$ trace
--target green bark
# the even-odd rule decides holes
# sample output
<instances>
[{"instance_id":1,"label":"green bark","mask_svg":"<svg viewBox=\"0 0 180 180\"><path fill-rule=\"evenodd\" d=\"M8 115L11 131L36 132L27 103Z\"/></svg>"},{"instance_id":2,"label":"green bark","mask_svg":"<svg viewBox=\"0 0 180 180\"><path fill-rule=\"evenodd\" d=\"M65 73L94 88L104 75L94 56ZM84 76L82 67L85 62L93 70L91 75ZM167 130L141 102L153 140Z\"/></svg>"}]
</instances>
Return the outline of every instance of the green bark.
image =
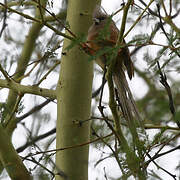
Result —
<instances>
[{"instance_id":1,"label":"green bark","mask_svg":"<svg viewBox=\"0 0 180 180\"><path fill-rule=\"evenodd\" d=\"M30 174L24 165L22 161L18 155L11 142L11 140L10 138L1 124L0 126L0 140L1 144L0 149L0 156L1 162L3 166L6 170L8 173L9 177L13 180L31 180L32 178L30 175Z\"/></svg>"},{"instance_id":2,"label":"green bark","mask_svg":"<svg viewBox=\"0 0 180 180\"><path fill-rule=\"evenodd\" d=\"M19 84L21 81L21 79L25 72L35 46L36 39L38 38L39 34L40 31L43 26L43 25L36 22L34 22L28 33L28 34L26 37L20 58L18 61L17 66L15 73L15 76L12 78L15 79ZM16 101L17 96L17 92L10 90L8 95L7 104L7 109L12 110L14 106ZM35 16L36 18L40 18L40 13L38 7L36 10L36 14ZM9 119L9 114L6 115L5 124ZM41 4L44 6L46 1L43 2L45 3ZM11 134L12 132L8 133Z\"/></svg>"},{"instance_id":3,"label":"green bark","mask_svg":"<svg viewBox=\"0 0 180 180\"><path fill-rule=\"evenodd\" d=\"M57 148L67 147L83 143L89 141L89 122L84 123L80 126L72 122L88 119L90 117L91 101L92 80L93 74L93 66L92 62L89 62L86 54L80 50L78 46L75 46L66 52L66 47L72 44L70 40L65 39L63 50L67 54L62 57L62 61L59 81L57 87L57 97L58 103L57 116ZM80 146L82 147L68 149L63 151L58 151L56 155L56 163L57 167L61 169L68 177L68 179L79 180L88 180L88 160L89 146ZM95 0L90 1L78 0L74 1L72 0L68 0L67 20L70 26L72 32L77 35L83 34L87 33L89 27L92 22L91 20L92 16L91 15L95 5ZM60 180L65 179L57 174L56 180Z\"/></svg>"},{"instance_id":4,"label":"green bark","mask_svg":"<svg viewBox=\"0 0 180 180\"><path fill-rule=\"evenodd\" d=\"M29 31L23 46L21 55L19 60L18 60L15 77L12 78L16 80L16 82L21 82L21 79L18 79L23 76L31 57L33 51L35 46L35 42L43 25L36 22L35 21ZM11 115L11 112L14 107L16 103L17 96L17 92L10 90L8 96L6 103L7 103L7 108L6 112L4 112L5 119L4 122L6 124L8 122ZM12 122L8 124L11 126L7 126L6 129L6 133L10 136L11 136L13 131L16 126L16 122L11 119ZM3 166L4 164L2 163L3 159L5 159L6 155L5 157L2 156L6 154L1 154L0 159L0 173L1 173L4 167ZM39 18L41 17L40 14L38 7L36 10L36 17ZM42 1L42 5L44 6L45 5L47 1ZM14 156L18 156L18 155L14 153ZM14 157L14 159L18 159L18 157ZM17 160L17 166L19 162Z\"/></svg>"}]
</instances>

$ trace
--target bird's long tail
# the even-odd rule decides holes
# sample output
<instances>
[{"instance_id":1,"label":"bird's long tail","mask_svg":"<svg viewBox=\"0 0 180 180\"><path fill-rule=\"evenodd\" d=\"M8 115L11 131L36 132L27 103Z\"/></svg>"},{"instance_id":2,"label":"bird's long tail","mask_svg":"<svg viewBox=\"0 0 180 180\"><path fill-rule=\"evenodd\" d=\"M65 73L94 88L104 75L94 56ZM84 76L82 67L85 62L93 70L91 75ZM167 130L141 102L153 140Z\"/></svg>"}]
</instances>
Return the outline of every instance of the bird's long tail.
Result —
<instances>
[{"instance_id":1,"label":"bird's long tail","mask_svg":"<svg viewBox=\"0 0 180 180\"><path fill-rule=\"evenodd\" d=\"M139 112L132 94L127 81L126 78L125 74L123 70L122 70L113 74L113 78L117 89L119 102L120 102L120 108L121 106L122 113L128 124L128 126L134 126L135 124L136 128L138 126L143 128L142 118L141 117Z\"/></svg>"},{"instance_id":2,"label":"bird's long tail","mask_svg":"<svg viewBox=\"0 0 180 180\"><path fill-rule=\"evenodd\" d=\"M122 111L122 113L126 121L128 128L129 129L132 136L133 149L136 153L137 152L139 159L143 160L144 156L144 151L142 137L146 137L145 134L143 123L139 112L136 105L135 101L133 97L127 81L126 78L125 74L123 70L116 72L113 75L113 79L115 83L117 89L119 102L120 102L120 106Z\"/></svg>"}]
</instances>

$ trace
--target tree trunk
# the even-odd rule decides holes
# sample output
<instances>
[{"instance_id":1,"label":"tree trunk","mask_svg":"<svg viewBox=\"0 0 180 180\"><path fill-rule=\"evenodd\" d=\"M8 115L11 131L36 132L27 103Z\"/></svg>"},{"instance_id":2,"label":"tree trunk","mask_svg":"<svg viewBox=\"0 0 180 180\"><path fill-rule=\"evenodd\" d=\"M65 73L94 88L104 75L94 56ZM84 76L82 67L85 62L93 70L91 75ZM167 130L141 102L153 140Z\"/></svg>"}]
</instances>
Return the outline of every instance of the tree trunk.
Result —
<instances>
[{"instance_id":1,"label":"tree trunk","mask_svg":"<svg viewBox=\"0 0 180 180\"><path fill-rule=\"evenodd\" d=\"M62 55L62 60L59 81L57 87L57 99L58 103L57 116L57 148L61 148L73 146L81 144L87 142L89 139L89 122L86 122L81 125L74 123L75 122L86 120L90 117L91 101L92 84L93 74L93 63L88 61L88 57L77 45L72 48L68 51L66 49L72 42L69 40L65 39L64 44L63 51L66 55ZM58 151L56 155L56 160L57 170L61 169L69 179L78 180L88 180L88 158L89 148L86 144L86 146L82 146L68 149L62 151ZM88 1L80 0L69 0L68 3L67 17L67 21L69 24L72 32L77 35L86 34L92 18L91 14L93 9L95 5L95 0ZM55 180L67 179L57 175ZM65 33L69 34L68 32Z\"/></svg>"}]
</instances>

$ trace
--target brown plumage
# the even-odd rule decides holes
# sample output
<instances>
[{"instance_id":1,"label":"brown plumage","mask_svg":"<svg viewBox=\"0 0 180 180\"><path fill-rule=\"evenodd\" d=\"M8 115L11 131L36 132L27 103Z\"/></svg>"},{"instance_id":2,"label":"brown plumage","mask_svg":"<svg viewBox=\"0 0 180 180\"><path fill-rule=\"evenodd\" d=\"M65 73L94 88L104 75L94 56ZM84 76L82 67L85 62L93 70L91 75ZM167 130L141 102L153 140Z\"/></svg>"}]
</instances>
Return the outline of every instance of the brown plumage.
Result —
<instances>
[{"instance_id":1,"label":"brown plumage","mask_svg":"<svg viewBox=\"0 0 180 180\"><path fill-rule=\"evenodd\" d=\"M128 75L130 79L133 77L134 73L133 63L132 63L128 47L123 47L118 50L117 58L116 60L116 64L113 75L113 79L116 85L120 102L120 104L123 114L129 125L136 121L141 121L141 117L140 116L134 100L126 79L124 71L126 67ZM98 6L95 10L93 14L93 23L89 28L87 40L88 40L88 45L90 48L90 52L93 56L94 55L102 50L107 47L112 47L116 45L116 42L118 38L119 31L114 22L106 13L101 11L100 7ZM108 58L109 56L105 53L100 56L96 59L96 63L104 69L105 65L108 65ZM125 40L123 40L123 45L125 45Z\"/></svg>"},{"instance_id":2,"label":"brown plumage","mask_svg":"<svg viewBox=\"0 0 180 180\"><path fill-rule=\"evenodd\" d=\"M94 11L93 16L93 18L94 22L90 28L89 29L87 38L89 47L95 52L102 50L105 46L108 47L108 46L111 47L115 46L118 38L119 31L114 22L115 21L112 21L108 15L102 12L99 6L98 5ZM133 64L131 60L129 51L128 47L124 47L124 48L119 49L117 57L117 63L116 67L118 72L119 70L120 65L121 67L125 66L127 70L128 75L131 80L134 75L134 71ZM103 69L106 63L101 57L101 60L97 59L97 64L99 64ZM123 44L121 45L125 45L125 40L123 40ZM104 33L104 35L101 34Z\"/></svg>"}]
</instances>

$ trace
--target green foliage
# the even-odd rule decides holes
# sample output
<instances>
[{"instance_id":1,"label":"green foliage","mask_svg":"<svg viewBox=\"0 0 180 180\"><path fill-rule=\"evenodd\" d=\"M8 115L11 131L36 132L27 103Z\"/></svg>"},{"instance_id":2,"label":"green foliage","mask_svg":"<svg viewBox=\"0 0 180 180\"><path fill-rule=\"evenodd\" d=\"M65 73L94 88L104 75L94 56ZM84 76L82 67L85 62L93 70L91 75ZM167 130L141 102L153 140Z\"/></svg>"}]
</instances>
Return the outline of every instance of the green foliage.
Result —
<instances>
[{"instance_id":1,"label":"green foliage","mask_svg":"<svg viewBox=\"0 0 180 180\"><path fill-rule=\"evenodd\" d=\"M23 113L24 107L25 109L24 100L22 99L19 104L18 107L17 111L16 112L18 115L22 113Z\"/></svg>"},{"instance_id":2,"label":"green foliage","mask_svg":"<svg viewBox=\"0 0 180 180\"><path fill-rule=\"evenodd\" d=\"M48 173L44 173L44 171L43 170L38 173L40 174L36 176L37 179L44 180L49 180L51 178L49 174Z\"/></svg>"},{"instance_id":3,"label":"green foliage","mask_svg":"<svg viewBox=\"0 0 180 180\"><path fill-rule=\"evenodd\" d=\"M85 34L81 34L75 38L71 41L70 45L69 45L64 49L68 51L71 49L75 46L79 45L81 43L85 43L86 41L86 35Z\"/></svg>"},{"instance_id":4,"label":"green foliage","mask_svg":"<svg viewBox=\"0 0 180 180\"><path fill-rule=\"evenodd\" d=\"M114 48L110 47L107 46L103 48L96 52L97 53L93 56L90 56L88 59L89 61L99 58L104 55L105 55L106 60L107 64L105 65L109 65L109 64L112 59L112 57L113 53L118 51L118 48L116 48L112 47Z\"/></svg>"},{"instance_id":5,"label":"green foliage","mask_svg":"<svg viewBox=\"0 0 180 180\"><path fill-rule=\"evenodd\" d=\"M159 180L163 180L154 170L151 170L150 174L149 172L150 177L151 175L150 180L155 180L153 179Z\"/></svg>"},{"instance_id":6,"label":"green foliage","mask_svg":"<svg viewBox=\"0 0 180 180\"><path fill-rule=\"evenodd\" d=\"M138 46L141 45L146 45L144 44L149 43L150 37L148 34L137 34L139 35L135 35L131 41L127 43L131 45L132 44L134 44Z\"/></svg>"},{"instance_id":7,"label":"green foliage","mask_svg":"<svg viewBox=\"0 0 180 180\"><path fill-rule=\"evenodd\" d=\"M164 142L166 142L167 138L168 139L164 134L166 130L166 128L162 128L159 133L155 134L154 138L153 136L152 145L151 143L152 147L154 145L160 144Z\"/></svg>"}]
</instances>

